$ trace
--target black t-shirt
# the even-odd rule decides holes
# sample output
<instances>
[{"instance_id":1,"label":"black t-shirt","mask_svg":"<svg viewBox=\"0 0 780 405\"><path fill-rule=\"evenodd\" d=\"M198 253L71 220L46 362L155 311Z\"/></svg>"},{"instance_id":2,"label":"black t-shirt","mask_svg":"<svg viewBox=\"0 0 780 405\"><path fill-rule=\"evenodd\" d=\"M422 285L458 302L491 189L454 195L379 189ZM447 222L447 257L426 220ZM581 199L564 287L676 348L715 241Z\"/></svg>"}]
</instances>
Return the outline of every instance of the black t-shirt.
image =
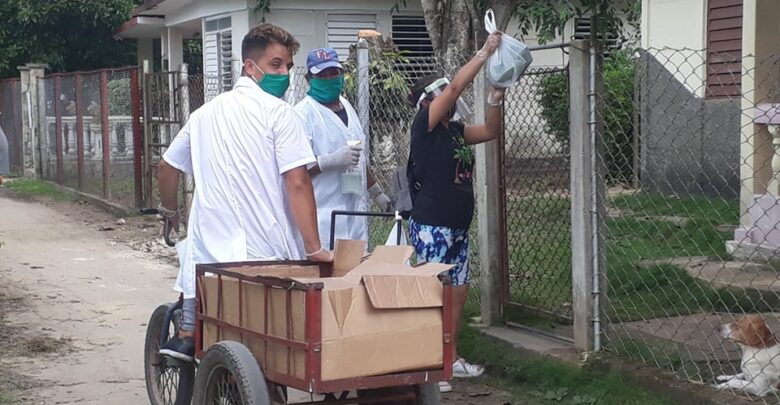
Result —
<instances>
[{"instance_id":1,"label":"black t-shirt","mask_svg":"<svg viewBox=\"0 0 780 405\"><path fill-rule=\"evenodd\" d=\"M349 124L347 110L344 108L340 109L342 110L335 111L335 114L341 119L344 124L347 128Z\"/></svg>"},{"instance_id":2,"label":"black t-shirt","mask_svg":"<svg viewBox=\"0 0 780 405\"><path fill-rule=\"evenodd\" d=\"M416 190L413 183L410 187L414 200L411 215L415 222L426 225L450 227L456 229L468 229L473 218L474 201L472 177L474 157L472 149L465 144L463 123L450 122L447 128L439 123L432 131L428 133L428 108L422 108L416 116L411 128L411 141L410 168L412 180L420 184L420 189Z\"/></svg>"}]
</instances>

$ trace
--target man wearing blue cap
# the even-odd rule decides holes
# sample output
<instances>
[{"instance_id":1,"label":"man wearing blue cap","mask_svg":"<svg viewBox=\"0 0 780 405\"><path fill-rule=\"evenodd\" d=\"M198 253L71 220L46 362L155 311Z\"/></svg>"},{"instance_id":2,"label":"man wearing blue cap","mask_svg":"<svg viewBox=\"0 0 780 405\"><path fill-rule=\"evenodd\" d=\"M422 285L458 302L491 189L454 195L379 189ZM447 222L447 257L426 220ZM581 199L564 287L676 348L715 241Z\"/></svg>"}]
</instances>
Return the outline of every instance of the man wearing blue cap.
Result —
<instances>
[{"instance_id":1,"label":"man wearing blue cap","mask_svg":"<svg viewBox=\"0 0 780 405\"><path fill-rule=\"evenodd\" d=\"M339 62L337 52L331 48L313 49L308 55L306 78L310 86L307 96L296 105L295 109L300 114L317 162L308 166L312 179L317 206L320 241L324 247L329 240L331 214L332 210L367 211L366 191L381 210L386 211L390 209L390 200L384 193L368 167L366 138L355 110L341 94L344 82L343 67ZM366 220L361 217L348 217L340 221L335 233L336 239L368 240Z\"/></svg>"}]
</instances>

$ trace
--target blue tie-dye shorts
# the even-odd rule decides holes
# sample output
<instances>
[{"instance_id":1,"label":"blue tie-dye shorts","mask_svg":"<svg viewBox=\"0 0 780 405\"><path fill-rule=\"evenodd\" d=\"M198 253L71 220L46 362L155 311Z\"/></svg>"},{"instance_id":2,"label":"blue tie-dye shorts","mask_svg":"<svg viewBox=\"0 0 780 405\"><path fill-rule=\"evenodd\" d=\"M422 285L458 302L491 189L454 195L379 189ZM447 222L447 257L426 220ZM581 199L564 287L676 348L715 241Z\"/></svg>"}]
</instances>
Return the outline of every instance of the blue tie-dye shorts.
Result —
<instances>
[{"instance_id":1,"label":"blue tie-dye shorts","mask_svg":"<svg viewBox=\"0 0 780 405\"><path fill-rule=\"evenodd\" d=\"M418 262L442 263L456 265L448 272L454 286L458 286L468 284L470 280L469 267L469 234L467 229L456 229L440 226L421 225L410 218L409 225L411 241L416 253Z\"/></svg>"}]
</instances>

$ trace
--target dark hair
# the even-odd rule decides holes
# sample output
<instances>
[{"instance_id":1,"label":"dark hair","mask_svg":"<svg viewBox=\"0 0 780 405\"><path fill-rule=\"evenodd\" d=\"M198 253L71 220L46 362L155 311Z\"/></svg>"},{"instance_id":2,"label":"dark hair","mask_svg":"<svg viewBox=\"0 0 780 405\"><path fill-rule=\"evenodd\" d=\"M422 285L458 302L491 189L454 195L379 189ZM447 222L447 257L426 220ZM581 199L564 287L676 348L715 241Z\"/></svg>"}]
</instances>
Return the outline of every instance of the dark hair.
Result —
<instances>
[{"instance_id":1,"label":"dark hair","mask_svg":"<svg viewBox=\"0 0 780 405\"><path fill-rule=\"evenodd\" d=\"M408 101L412 106L416 106L419 99L425 90L425 88L440 78L442 77L438 75L430 75L421 78L417 80L410 90Z\"/></svg>"},{"instance_id":2,"label":"dark hair","mask_svg":"<svg viewBox=\"0 0 780 405\"><path fill-rule=\"evenodd\" d=\"M299 42L287 31L275 25L268 23L262 23L249 31L244 37L242 41L242 61L249 59L254 60L260 57L269 44L275 43L285 46L293 54L297 53L300 47Z\"/></svg>"}]
</instances>

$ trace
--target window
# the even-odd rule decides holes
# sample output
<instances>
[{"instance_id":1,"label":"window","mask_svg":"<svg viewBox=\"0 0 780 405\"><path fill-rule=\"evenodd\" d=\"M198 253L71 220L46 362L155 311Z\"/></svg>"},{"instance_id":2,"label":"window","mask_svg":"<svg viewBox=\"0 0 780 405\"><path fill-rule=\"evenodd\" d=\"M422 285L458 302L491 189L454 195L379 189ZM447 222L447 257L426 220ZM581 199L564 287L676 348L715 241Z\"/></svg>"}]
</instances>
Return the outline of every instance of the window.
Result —
<instances>
[{"instance_id":1,"label":"window","mask_svg":"<svg viewBox=\"0 0 780 405\"><path fill-rule=\"evenodd\" d=\"M366 29L377 30L376 14L329 14L327 24L328 42L328 46L334 48L337 52L341 61L348 60L350 46L356 44L358 37L358 31Z\"/></svg>"},{"instance_id":2,"label":"window","mask_svg":"<svg viewBox=\"0 0 780 405\"><path fill-rule=\"evenodd\" d=\"M591 31L591 18L575 18L574 23L574 32L572 38L578 40L590 39ZM618 50L621 46L621 41L620 37L617 33L611 32L606 35L606 38L603 43L604 49L604 55L608 56L610 51ZM605 34L599 34L601 40Z\"/></svg>"},{"instance_id":3,"label":"window","mask_svg":"<svg viewBox=\"0 0 780 405\"><path fill-rule=\"evenodd\" d=\"M741 93L742 45L742 32L743 0L709 0L707 13L706 66L707 71L706 80L706 97L711 98L738 97Z\"/></svg>"},{"instance_id":4,"label":"window","mask_svg":"<svg viewBox=\"0 0 780 405\"><path fill-rule=\"evenodd\" d=\"M205 23L205 31L203 44L204 70L204 75L211 80L204 80L204 82L216 83L216 88L203 88L206 93L206 98L210 99L222 92L230 90L233 84L233 77L231 68L232 54L232 42L231 17L223 17L223 18L208 20Z\"/></svg>"},{"instance_id":5,"label":"window","mask_svg":"<svg viewBox=\"0 0 780 405\"><path fill-rule=\"evenodd\" d=\"M411 58L423 57L428 58L434 56L433 48L423 16L392 16L392 37L393 41L400 51L404 51L406 57Z\"/></svg>"},{"instance_id":6,"label":"window","mask_svg":"<svg viewBox=\"0 0 780 405\"><path fill-rule=\"evenodd\" d=\"M404 72L410 85L414 83L418 78L437 73L436 64L433 48L423 16L405 15L396 15L392 17L392 40L408 61L408 63L399 63L397 66L400 71Z\"/></svg>"}]
</instances>

